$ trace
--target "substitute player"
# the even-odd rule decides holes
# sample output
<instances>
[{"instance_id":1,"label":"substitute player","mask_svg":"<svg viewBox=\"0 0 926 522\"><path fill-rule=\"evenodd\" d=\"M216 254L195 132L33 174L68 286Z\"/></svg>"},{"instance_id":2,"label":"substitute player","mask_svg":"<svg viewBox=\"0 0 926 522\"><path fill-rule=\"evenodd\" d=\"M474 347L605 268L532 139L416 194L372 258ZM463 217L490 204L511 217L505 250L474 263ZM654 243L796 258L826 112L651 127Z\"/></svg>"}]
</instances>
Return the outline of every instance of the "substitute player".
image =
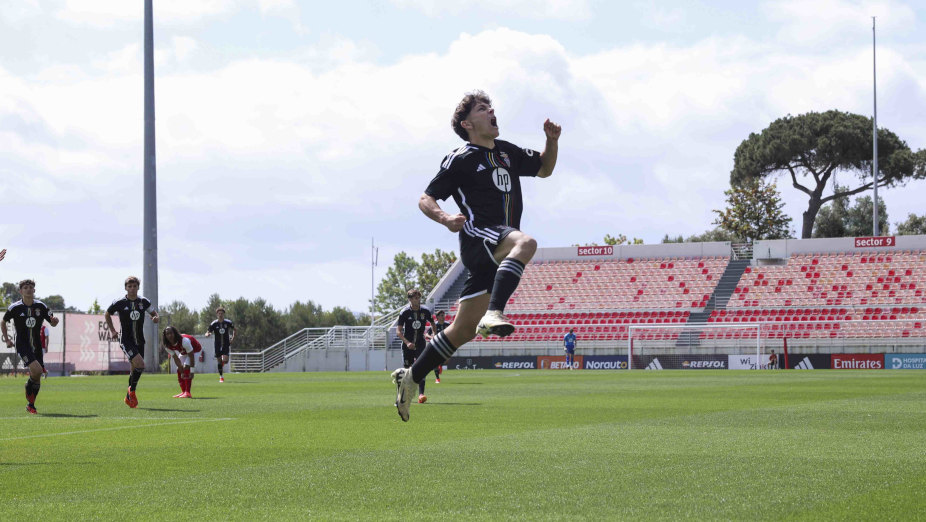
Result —
<instances>
[{"instance_id":1,"label":"substitute player","mask_svg":"<svg viewBox=\"0 0 926 522\"><path fill-rule=\"evenodd\" d=\"M224 382L223 366L229 363L230 347L231 343L234 339L236 331L232 321L225 318L225 310L222 306L216 309L217 319L210 324L204 336L208 337L215 334L214 351L220 377L219 382Z\"/></svg>"},{"instance_id":2,"label":"substitute player","mask_svg":"<svg viewBox=\"0 0 926 522\"><path fill-rule=\"evenodd\" d=\"M172 357L177 368L178 381L181 388L181 393L173 396L175 398L192 398L191 391L192 382L195 375L195 354L202 351L202 346L194 337L186 334L181 334L177 328L172 326L167 326L162 333L162 341L166 352Z\"/></svg>"},{"instance_id":3,"label":"substitute player","mask_svg":"<svg viewBox=\"0 0 926 522\"><path fill-rule=\"evenodd\" d=\"M411 289L406 292L409 303L402 309L397 321L396 334L403 342L403 364L405 369L410 368L418 357L424 351L426 344L425 335L426 323L436 324L430 310L425 307L421 306L421 292L417 289ZM427 399L425 392L425 378L418 382L418 403L424 403Z\"/></svg>"},{"instance_id":4,"label":"substitute player","mask_svg":"<svg viewBox=\"0 0 926 522\"><path fill-rule=\"evenodd\" d=\"M35 299L35 282L29 278L19 282L18 286L22 299L10 305L0 324L2 339L10 349L15 345L8 333L7 321L13 320L16 336L15 347L23 363L29 370L29 378L25 385L25 393L27 400L26 411L32 414L36 414L35 402L41 386L41 379L43 368L36 356L36 352L41 352L41 344L40 333L43 327L43 321L47 320L52 327L56 326L59 321L42 301Z\"/></svg>"},{"instance_id":5,"label":"substitute player","mask_svg":"<svg viewBox=\"0 0 926 522\"><path fill-rule=\"evenodd\" d=\"M156 324L159 320L159 316L156 310L152 309L150 300L137 294L140 287L140 280L134 276L130 276L125 280L124 287L126 291L126 296L113 301L104 314L105 321L110 332L116 332L112 319L112 314L118 314L120 323L120 346L130 363L132 368L129 380L129 384L124 401L130 408L136 408L138 404L136 393L137 383L145 369L144 356L145 340L143 331L144 321L144 313L148 313Z\"/></svg>"},{"instance_id":6,"label":"substitute player","mask_svg":"<svg viewBox=\"0 0 926 522\"><path fill-rule=\"evenodd\" d=\"M433 338L410 369L398 369L391 374L397 389L396 407L403 421L408 421L410 401L415 384L424 380L430 371L445 361L461 346L478 335L508 336L516 329L503 314L505 304L517 287L525 266L535 254L537 243L533 238L519 230L521 214L523 209L520 178L526 176L549 177L555 168L561 127L547 119L542 126L547 141L542 154L499 139L498 122L489 98L482 90L465 94L456 108L451 121L452 128L467 143L445 157L438 172L419 199L419 208L425 215L459 235L461 261L470 272L460 298L460 307L453 324ZM437 202L452 196L461 213L450 214L441 209Z\"/></svg>"}]
</instances>

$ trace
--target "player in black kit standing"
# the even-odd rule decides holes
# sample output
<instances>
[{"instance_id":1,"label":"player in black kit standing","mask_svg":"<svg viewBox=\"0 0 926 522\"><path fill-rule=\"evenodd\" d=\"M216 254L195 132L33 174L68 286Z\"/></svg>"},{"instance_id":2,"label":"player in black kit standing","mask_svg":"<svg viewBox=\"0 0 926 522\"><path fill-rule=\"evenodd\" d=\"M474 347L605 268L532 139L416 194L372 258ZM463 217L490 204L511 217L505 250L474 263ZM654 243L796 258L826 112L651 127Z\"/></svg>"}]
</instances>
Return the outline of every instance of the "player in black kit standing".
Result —
<instances>
[{"instance_id":1,"label":"player in black kit standing","mask_svg":"<svg viewBox=\"0 0 926 522\"><path fill-rule=\"evenodd\" d=\"M118 314L120 323L120 345L131 365L131 372L129 380L129 385L124 401L130 408L137 408L138 402L135 392L141 375L145 369L144 356L145 341L143 329L144 323L144 312L150 314L153 322L156 323L160 320L157 311L151 308L151 302L147 298L138 295L140 281L137 277L131 276L125 280L126 296L116 300L107 308L104 317L110 332L116 332L112 319L112 314Z\"/></svg>"},{"instance_id":2,"label":"player in black kit standing","mask_svg":"<svg viewBox=\"0 0 926 522\"><path fill-rule=\"evenodd\" d=\"M59 322L58 318L53 316L46 305L41 301L34 299L35 289L35 282L29 278L19 282L19 289L22 299L12 304L4 315L0 328L2 332L2 340L6 343L7 347L12 348L14 344L7 331L7 321L13 320L16 333L15 347L23 363L29 370L30 376L25 385L25 392L28 403L26 409L30 414L36 414L35 401L41 386L41 377L44 369L36 356L36 351L41 352L41 344L40 333L43 327L43 321L47 319L52 327L56 326Z\"/></svg>"},{"instance_id":3,"label":"player in black kit standing","mask_svg":"<svg viewBox=\"0 0 926 522\"><path fill-rule=\"evenodd\" d=\"M402 309L397 321L396 334L403 342L403 366L406 370L411 367L416 359L423 353L426 345L425 337L426 323L430 323L433 328L435 321L429 309L421 306L421 292L417 289L410 289L407 293L409 304ZM425 394L425 379L418 383L419 398L417 402L422 403L426 402L427 398Z\"/></svg>"},{"instance_id":4,"label":"player in black kit standing","mask_svg":"<svg viewBox=\"0 0 926 522\"><path fill-rule=\"evenodd\" d=\"M216 308L217 319L210 324L205 335L208 337L215 334L214 350L217 366L220 377L219 382L224 382L224 376L223 369L225 364L228 364L230 353L230 345L235 336L235 328L231 321L225 318L226 310L222 307ZM204 357L201 355L200 360L202 361Z\"/></svg>"},{"instance_id":5,"label":"player in black kit standing","mask_svg":"<svg viewBox=\"0 0 926 522\"><path fill-rule=\"evenodd\" d=\"M415 384L423 381L431 370L444 362L461 346L478 335L509 336L516 328L503 316L504 306L517 287L525 266L536 252L536 240L519 230L522 205L520 178L525 176L550 177L556 164L561 127L547 119L542 126L547 141L542 153L499 140L499 127L490 99L483 91L475 91L465 95L455 110L451 123L454 130L467 143L444 158L439 171L420 198L419 207L423 213L459 236L461 260L470 273L465 283L455 321L445 330L435 335L410 369L398 369L391 374L397 389L396 407L403 421L408 421L410 401ZM450 214L442 210L437 202L452 196L461 213Z\"/></svg>"}]
</instances>

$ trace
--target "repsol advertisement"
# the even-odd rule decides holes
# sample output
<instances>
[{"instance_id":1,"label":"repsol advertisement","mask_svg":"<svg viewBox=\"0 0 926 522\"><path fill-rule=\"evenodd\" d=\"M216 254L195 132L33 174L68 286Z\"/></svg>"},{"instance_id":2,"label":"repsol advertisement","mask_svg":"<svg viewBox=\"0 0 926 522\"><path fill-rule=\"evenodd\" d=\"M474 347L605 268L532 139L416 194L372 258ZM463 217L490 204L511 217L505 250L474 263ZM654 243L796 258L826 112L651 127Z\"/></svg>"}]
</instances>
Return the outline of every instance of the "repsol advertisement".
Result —
<instances>
[{"instance_id":1,"label":"repsol advertisement","mask_svg":"<svg viewBox=\"0 0 926 522\"><path fill-rule=\"evenodd\" d=\"M457 369L461 370L468 369L534 369L538 368L537 356L499 356L491 357L487 356L459 357L454 356L449 359L445 362L447 369Z\"/></svg>"},{"instance_id":2,"label":"repsol advertisement","mask_svg":"<svg viewBox=\"0 0 926 522\"><path fill-rule=\"evenodd\" d=\"M675 369L691 370L728 369L728 364L729 360L727 355L704 355L675 354L671 355L651 355L633 356L633 368L638 369L644 368L652 370Z\"/></svg>"}]
</instances>

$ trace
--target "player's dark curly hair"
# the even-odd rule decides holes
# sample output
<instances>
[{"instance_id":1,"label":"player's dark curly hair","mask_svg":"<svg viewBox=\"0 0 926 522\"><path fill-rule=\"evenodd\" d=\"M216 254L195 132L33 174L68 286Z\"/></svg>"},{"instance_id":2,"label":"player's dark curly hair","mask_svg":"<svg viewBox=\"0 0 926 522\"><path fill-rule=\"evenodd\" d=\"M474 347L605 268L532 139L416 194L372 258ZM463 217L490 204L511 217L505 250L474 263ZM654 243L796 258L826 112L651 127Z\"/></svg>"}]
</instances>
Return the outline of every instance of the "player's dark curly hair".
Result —
<instances>
[{"instance_id":1,"label":"player's dark curly hair","mask_svg":"<svg viewBox=\"0 0 926 522\"><path fill-rule=\"evenodd\" d=\"M473 107L479 102L483 102L491 106L491 101L488 95L483 90L477 90L466 93L459 103L454 112L451 122L452 127L455 133L461 137L465 141L469 141L469 137L467 132L461 124L468 116Z\"/></svg>"},{"instance_id":2,"label":"player's dark curly hair","mask_svg":"<svg viewBox=\"0 0 926 522\"><path fill-rule=\"evenodd\" d=\"M166 348L173 345L168 341L167 331L171 331L175 343L182 340L181 334L177 328L173 326L167 326L162 333L162 338L163 344Z\"/></svg>"},{"instance_id":3,"label":"player's dark curly hair","mask_svg":"<svg viewBox=\"0 0 926 522\"><path fill-rule=\"evenodd\" d=\"M28 285L36 286L35 281L31 279L26 279L19 281L18 286L18 288L21 290L23 286Z\"/></svg>"}]
</instances>

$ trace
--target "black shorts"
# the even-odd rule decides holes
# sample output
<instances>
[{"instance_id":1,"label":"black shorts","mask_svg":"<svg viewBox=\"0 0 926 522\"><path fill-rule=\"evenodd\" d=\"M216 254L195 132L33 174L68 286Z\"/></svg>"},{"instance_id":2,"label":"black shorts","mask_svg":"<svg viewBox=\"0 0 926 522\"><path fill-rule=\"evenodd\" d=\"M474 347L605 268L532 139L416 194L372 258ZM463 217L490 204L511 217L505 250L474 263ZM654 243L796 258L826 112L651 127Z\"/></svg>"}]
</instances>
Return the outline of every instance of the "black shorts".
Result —
<instances>
[{"instance_id":1,"label":"black shorts","mask_svg":"<svg viewBox=\"0 0 926 522\"><path fill-rule=\"evenodd\" d=\"M144 345L138 346L131 344L128 345L120 342L120 347L129 361L131 361L137 354L143 358L144 358Z\"/></svg>"},{"instance_id":2,"label":"black shorts","mask_svg":"<svg viewBox=\"0 0 926 522\"><path fill-rule=\"evenodd\" d=\"M469 273L460 296L460 301L490 293L493 287L498 265L494 257L494 252L499 243L512 232L518 230L507 226L500 225L492 227L475 229L476 236L470 236L465 230L459 234L461 263L468 269Z\"/></svg>"},{"instance_id":3,"label":"black shorts","mask_svg":"<svg viewBox=\"0 0 926 522\"><path fill-rule=\"evenodd\" d=\"M22 361L23 366L27 367L34 361L38 360L32 347L30 346L21 347L17 345L16 350Z\"/></svg>"},{"instance_id":4,"label":"black shorts","mask_svg":"<svg viewBox=\"0 0 926 522\"><path fill-rule=\"evenodd\" d=\"M403 349L403 364L404 368L409 368L421 354L424 351L425 347L424 343L421 343L421 346L416 346L416 350L412 350L403 344L402 351Z\"/></svg>"},{"instance_id":5,"label":"black shorts","mask_svg":"<svg viewBox=\"0 0 926 522\"><path fill-rule=\"evenodd\" d=\"M44 354L43 349L39 348L34 351L35 355L35 359L39 362L43 369L44 367L45 369L44 360Z\"/></svg>"},{"instance_id":6,"label":"black shorts","mask_svg":"<svg viewBox=\"0 0 926 522\"><path fill-rule=\"evenodd\" d=\"M223 355L228 356L230 355L230 345L229 347L221 348L215 348L214 353L215 358L217 359L221 356Z\"/></svg>"}]
</instances>

